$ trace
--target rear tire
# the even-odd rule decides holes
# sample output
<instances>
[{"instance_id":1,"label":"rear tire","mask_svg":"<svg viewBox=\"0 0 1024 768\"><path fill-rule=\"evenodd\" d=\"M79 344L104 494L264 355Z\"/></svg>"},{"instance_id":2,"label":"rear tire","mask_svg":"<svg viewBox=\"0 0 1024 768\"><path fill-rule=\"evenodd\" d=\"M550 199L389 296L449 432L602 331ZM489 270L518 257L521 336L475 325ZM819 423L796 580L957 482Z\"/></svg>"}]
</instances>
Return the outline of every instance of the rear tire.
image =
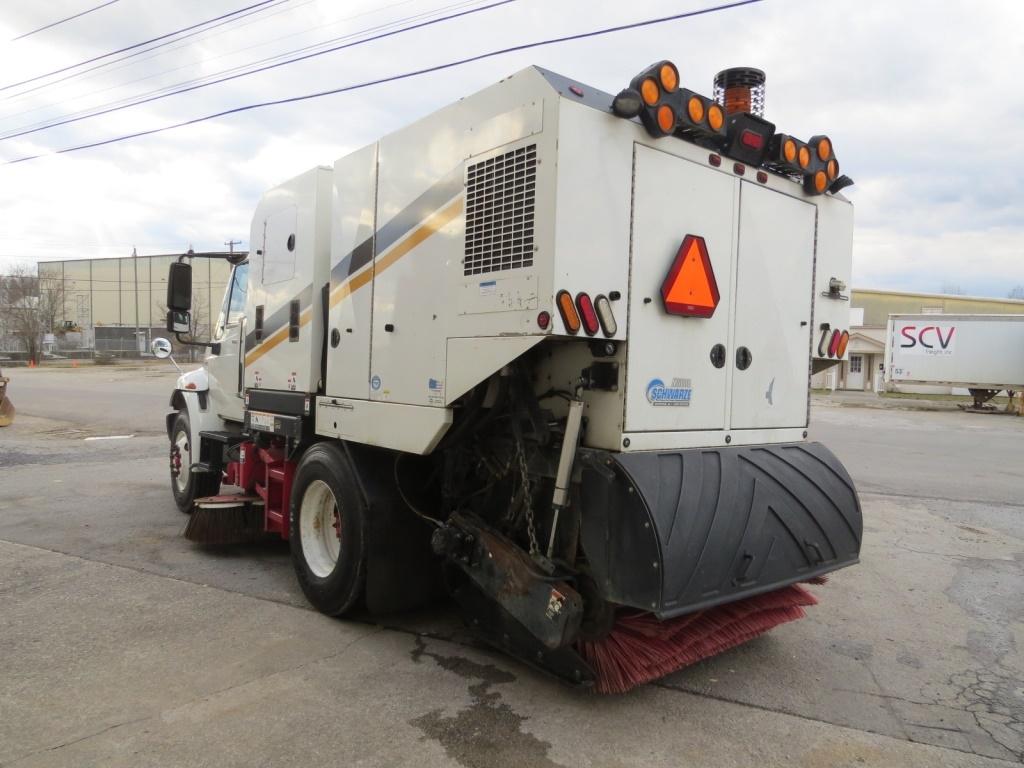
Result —
<instances>
[{"instance_id":1,"label":"rear tire","mask_svg":"<svg viewBox=\"0 0 1024 768\"><path fill-rule=\"evenodd\" d=\"M186 410L181 410L175 420L171 432L170 462L171 486L175 501L180 511L187 514L191 513L195 499L216 495L220 489L220 477L215 473L193 473L190 468L193 462L190 422Z\"/></svg>"},{"instance_id":2,"label":"rear tire","mask_svg":"<svg viewBox=\"0 0 1024 768\"><path fill-rule=\"evenodd\" d=\"M307 450L297 468L292 487L290 503L289 532L292 561L302 591L312 605L325 614L334 616L342 614L352 608L362 594L366 569L366 547L368 527L368 510L350 462L340 447L327 443L318 443Z\"/></svg>"}]
</instances>

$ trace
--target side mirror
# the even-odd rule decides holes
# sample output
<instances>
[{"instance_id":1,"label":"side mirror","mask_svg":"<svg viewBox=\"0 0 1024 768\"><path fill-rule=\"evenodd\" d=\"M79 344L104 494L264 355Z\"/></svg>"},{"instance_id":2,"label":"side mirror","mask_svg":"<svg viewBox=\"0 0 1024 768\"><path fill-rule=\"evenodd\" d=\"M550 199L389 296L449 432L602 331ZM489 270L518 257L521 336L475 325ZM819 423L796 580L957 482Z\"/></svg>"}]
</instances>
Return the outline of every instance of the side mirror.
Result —
<instances>
[{"instance_id":1,"label":"side mirror","mask_svg":"<svg viewBox=\"0 0 1024 768\"><path fill-rule=\"evenodd\" d=\"M164 359L169 358L172 352L172 347L170 341L167 339L162 337L158 337L153 339L151 347L152 354L159 359Z\"/></svg>"},{"instance_id":2,"label":"side mirror","mask_svg":"<svg viewBox=\"0 0 1024 768\"><path fill-rule=\"evenodd\" d=\"M172 356L172 346L169 340L161 337L157 337L152 341L151 348L153 355L159 359L169 359L180 374L184 373Z\"/></svg>"},{"instance_id":3,"label":"side mirror","mask_svg":"<svg viewBox=\"0 0 1024 768\"><path fill-rule=\"evenodd\" d=\"M168 277L167 298L167 306L171 313L188 313L191 308L192 286L191 265L184 262L175 262L170 265Z\"/></svg>"},{"instance_id":4,"label":"side mirror","mask_svg":"<svg viewBox=\"0 0 1024 768\"><path fill-rule=\"evenodd\" d=\"M173 333L190 333L191 329L191 319L189 311L179 311L171 310L167 312L166 323L166 330Z\"/></svg>"}]
</instances>

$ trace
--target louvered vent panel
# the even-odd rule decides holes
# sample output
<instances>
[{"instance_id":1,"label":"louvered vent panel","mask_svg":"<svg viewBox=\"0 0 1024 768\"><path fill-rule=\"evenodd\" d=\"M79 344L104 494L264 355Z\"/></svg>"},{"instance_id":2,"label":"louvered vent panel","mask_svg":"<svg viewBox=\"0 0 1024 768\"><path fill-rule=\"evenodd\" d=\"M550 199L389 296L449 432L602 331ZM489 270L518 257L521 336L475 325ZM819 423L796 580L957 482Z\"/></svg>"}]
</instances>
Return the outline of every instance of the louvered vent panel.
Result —
<instances>
[{"instance_id":1,"label":"louvered vent panel","mask_svg":"<svg viewBox=\"0 0 1024 768\"><path fill-rule=\"evenodd\" d=\"M529 267L533 265L536 152L536 144L514 150L487 160L468 166L466 184L466 212L464 276Z\"/></svg>"}]
</instances>

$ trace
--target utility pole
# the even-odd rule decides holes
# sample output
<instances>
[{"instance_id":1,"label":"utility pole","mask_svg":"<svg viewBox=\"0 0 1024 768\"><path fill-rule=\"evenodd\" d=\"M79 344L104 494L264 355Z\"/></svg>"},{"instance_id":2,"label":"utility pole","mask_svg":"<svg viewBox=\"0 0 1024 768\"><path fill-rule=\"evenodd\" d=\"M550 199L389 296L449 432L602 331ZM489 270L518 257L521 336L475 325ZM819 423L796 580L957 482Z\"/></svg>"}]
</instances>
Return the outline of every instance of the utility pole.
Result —
<instances>
[{"instance_id":1,"label":"utility pole","mask_svg":"<svg viewBox=\"0 0 1024 768\"><path fill-rule=\"evenodd\" d=\"M234 247L237 244L241 244L242 241L237 241L230 239L223 244L229 246L229 253L233 253Z\"/></svg>"},{"instance_id":2,"label":"utility pole","mask_svg":"<svg viewBox=\"0 0 1024 768\"><path fill-rule=\"evenodd\" d=\"M137 250L133 245L132 259L133 257L134 283L135 311L135 352L141 356L140 344L139 305L139 301L137 259Z\"/></svg>"}]
</instances>

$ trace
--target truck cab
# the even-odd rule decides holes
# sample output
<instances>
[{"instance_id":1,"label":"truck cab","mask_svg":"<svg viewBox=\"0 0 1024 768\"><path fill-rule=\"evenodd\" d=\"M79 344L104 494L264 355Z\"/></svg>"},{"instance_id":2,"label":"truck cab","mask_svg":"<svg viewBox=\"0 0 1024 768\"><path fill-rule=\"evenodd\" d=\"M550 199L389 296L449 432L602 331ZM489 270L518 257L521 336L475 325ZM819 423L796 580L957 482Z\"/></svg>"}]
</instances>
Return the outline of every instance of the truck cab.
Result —
<instances>
[{"instance_id":1,"label":"truck cab","mask_svg":"<svg viewBox=\"0 0 1024 768\"><path fill-rule=\"evenodd\" d=\"M202 254L197 257L231 258L234 262L211 339L205 343L189 339L185 343L195 343L210 349L210 353L204 358L202 367L179 376L169 402L171 410L167 415L166 428L171 443L169 459L172 489L176 503L182 511L190 512L196 499L217 493L221 480L216 474L197 471L196 465L199 459L200 433L204 431L239 431L244 417L244 406L242 384L243 359L242 354L249 266L244 254Z\"/></svg>"}]
</instances>

